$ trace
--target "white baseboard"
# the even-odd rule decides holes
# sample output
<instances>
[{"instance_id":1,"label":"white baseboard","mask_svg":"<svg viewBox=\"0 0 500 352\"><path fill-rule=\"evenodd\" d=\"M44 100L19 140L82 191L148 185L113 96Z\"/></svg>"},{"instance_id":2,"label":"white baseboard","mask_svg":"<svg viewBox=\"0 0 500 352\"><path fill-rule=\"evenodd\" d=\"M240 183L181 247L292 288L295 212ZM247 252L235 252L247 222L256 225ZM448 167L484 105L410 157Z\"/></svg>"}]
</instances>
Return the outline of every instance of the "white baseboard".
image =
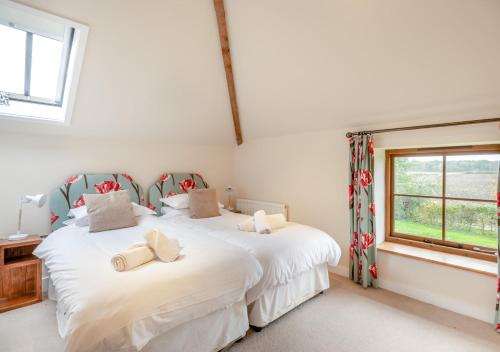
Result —
<instances>
[{"instance_id":1,"label":"white baseboard","mask_svg":"<svg viewBox=\"0 0 500 352\"><path fill-rule=\"evenodd\" d=\"M406 296L422 302L430 304L456 313L474 318L488 323L492 323L494 318L494 307L491 307L491 310L487 310L473 307L465 302L458 300L426 290L418 288L419 287L405 285L394 281L378 279L377 282L380 288Z\"/></svg>"},{"instance_id":2,"label":"white baseboard","mask_svg":"<svg viewBox=\"0 0 500 352\"><path fill-rule=\"evenodd\" d=\"M494 316L494 309L482 309L479 307L475 307L465 302L441 295L437 293L422 289L414 286L410 286L396 282L379 278L377 281L379 287L389 291L409 297L422 302L434 305L438 307L480 320L489 323L493 322ZM330 266L328 268L329 272L345 277L349 276L348 266L338 266L334 267Z\"/></svg>"}]
</instances>

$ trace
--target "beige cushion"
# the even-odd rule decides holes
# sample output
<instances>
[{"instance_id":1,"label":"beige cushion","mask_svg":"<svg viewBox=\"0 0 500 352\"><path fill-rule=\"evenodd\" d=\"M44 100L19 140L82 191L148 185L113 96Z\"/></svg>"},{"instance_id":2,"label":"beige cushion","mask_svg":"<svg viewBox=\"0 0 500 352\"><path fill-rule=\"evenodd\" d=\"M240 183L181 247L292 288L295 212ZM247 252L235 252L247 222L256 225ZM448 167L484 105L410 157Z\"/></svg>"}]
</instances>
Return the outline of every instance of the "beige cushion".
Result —
<instances>
[{"instance_id":1,"label":"beige cushion","mask_svg":"<svg viewBox=\"0 0 500 352\"><path fill-rule=\"evenodd\" d=\"M217 203L216 190L214 189L195 189L189 191L189 203L191 218L206 218L211 217L220 216L218 202Z\"/></svg>"},{"instance_id":2,"label":"beige cushion","mask_svg":"<svg viewBox=\"0 0 500 352\"><path fill-rule=\"evenodd\" d=\"M134 213L133 208L128 191L123 190L121 191L114 191L104 194L84 194L84 198L87 209L89 224L89 232L98 232L108 230L130 227L138 225Z\"/></svg>"}]
</instances>

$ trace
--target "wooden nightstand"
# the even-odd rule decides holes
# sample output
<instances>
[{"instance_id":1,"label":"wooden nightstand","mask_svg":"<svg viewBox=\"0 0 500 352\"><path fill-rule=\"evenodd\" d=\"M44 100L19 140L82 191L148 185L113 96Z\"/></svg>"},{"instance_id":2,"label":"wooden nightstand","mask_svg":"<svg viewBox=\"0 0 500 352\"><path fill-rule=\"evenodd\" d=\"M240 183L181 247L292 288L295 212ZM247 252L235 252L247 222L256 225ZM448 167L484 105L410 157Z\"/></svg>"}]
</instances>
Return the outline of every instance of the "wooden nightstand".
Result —
<instances>
[{"instance_id":1,"label":"wooden nightstand","mask_svg":"<svg viewBox=\"0 0 500 352\"><path fill-rule=\"evenodd\" d=\"M0 239L0 313L42 301L41 270L41 260L32 254L33 250L43 241L39 236L32 235L23 240L17 241L11 241Z\"/></svg>"}]
</instances>

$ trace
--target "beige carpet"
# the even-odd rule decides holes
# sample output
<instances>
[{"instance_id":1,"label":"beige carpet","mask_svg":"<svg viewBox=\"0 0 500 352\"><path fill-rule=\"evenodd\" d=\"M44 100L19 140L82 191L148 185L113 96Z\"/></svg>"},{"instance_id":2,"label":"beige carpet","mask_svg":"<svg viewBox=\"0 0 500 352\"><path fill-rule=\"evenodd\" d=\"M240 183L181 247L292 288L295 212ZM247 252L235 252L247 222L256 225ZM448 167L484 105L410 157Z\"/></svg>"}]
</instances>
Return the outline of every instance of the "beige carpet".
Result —
<instances>
[{"instance_id":1,"label":"beige carpet","mask_svg":"<svg viewBox=\"0 0 500 352\"><path fill-rule=\"evenodd\" d=\"M232 347L231 352L265 351L288 352L300 351L317 352L345 352L364 351L368 352L445 351L461 352L500 351L500 335L494 332L491 325L472 319L380 289L365 290L344 279L333 279L332 288L325 293L310 300L267 327L259 333L251 333L243 340ZM58 335L53 302L46 300L40 304L0 314L0 352L60 352L62 344Z\"/></svg>"}]
</instances>

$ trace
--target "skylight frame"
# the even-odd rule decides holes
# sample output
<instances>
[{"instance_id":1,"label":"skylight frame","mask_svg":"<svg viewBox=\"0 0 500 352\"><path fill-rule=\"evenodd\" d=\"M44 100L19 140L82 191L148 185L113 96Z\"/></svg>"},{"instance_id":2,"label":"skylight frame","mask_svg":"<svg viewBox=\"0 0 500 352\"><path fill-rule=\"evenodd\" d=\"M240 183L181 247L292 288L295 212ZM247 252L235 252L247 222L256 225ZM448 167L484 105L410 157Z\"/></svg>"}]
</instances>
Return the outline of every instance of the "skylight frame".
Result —
<instances>
[{"instance_id":1,"label":"skylight frame","mask_svg":"<svg viewBox=\"0 0 500 352\"><path fill-rule=\"evenodd\" d=\"M59 24L65 27L66 31L64 35L63 52L58 79L58 86L56 98L54 101L47 99L6 92L9 98L10 106L0 105L0 118L20 121L33 122L42 122L61 125L69 125L71 121L76 93L88 35L89 27L80 23L27 6L19 4L9 0L0 0L0 5L16 10L21 11L33 16ZM37 33L21 26L13 26L17 29L50 38L46 33ZM26 87L29 82L25 82L25 92L26 94ZM25 81L27 78L25 73Z\"/></svg>"}]
</instances>

